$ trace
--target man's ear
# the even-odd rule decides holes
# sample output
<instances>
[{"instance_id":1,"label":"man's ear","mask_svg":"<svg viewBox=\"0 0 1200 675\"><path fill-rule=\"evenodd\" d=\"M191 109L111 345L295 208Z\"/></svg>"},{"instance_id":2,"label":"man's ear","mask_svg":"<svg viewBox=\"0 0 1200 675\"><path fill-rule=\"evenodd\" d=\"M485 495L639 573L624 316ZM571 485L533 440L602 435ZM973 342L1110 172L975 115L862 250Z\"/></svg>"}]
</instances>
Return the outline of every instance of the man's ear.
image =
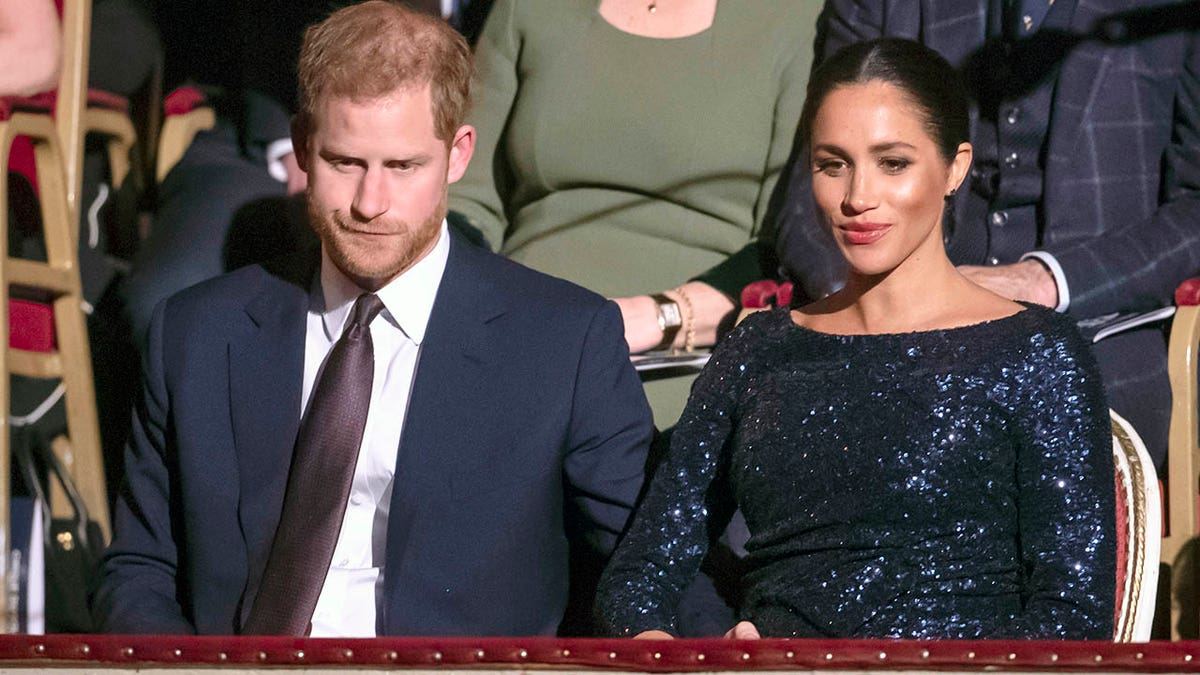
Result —
<instances>
[{"instance_id":1,"label":"man's ear","mask_svg":"<svg viewBox=\"0 0 1200 675\"><path fill-rule=\"evenodd\" d=\"M305 113L301 112L293 115L290 121L290 127L293 150L299 168L307 174L309 170L309 161L308 142L310 121Z\"/></svg>"},{"instance_id":2,"label":"man's ear","mask_svg":"<svg viewBox=\"0 0 1200 675\"><path fill-rule=\"evenodd\" d=\"M468 166L475 147L476 135L475 129L469 125L462 125L456 132L450 147L449 160L447 174L447 183L453 183L462 178Z\"/></svg>"}]
</instances>

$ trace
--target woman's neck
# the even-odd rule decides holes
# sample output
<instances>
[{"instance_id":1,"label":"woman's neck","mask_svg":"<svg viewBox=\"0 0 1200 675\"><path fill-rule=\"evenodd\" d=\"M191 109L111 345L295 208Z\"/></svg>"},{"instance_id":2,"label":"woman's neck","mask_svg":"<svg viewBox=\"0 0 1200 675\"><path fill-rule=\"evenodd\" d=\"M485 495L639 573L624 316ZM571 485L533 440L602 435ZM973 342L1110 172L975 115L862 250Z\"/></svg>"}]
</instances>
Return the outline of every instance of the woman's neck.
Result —
<instances>
[{"instance_id":1,"label":"woman's neck","mask_svg":"<svg viewBox=\"0 0 1200 675\"><path fill-rule=\"evenodd\" d=\"M967 282L943 255L941 260L933 260L920 265L904 265L885 275L870 277L851 273L842 292L847 321L854 323L865 333L895 333L933 328L957 306Z\"/></svg>"},{"instance_id":2,"label":"woman's neck","mask_svg":"<svg viewBox=\"0 0 1200 675\"><path fill-rule=\"evenodd\" d=\"M819 331L840 334L867 334L900 333L946 328L976 322L978 307L992 314L998 310L991 302L999 299L973 284L960 274L946 256L940 242L928 251L919 251L886 274L871 276L850 272L844 289L801 310L794 316L799 323Z\"/></svg>"},{"instance_id":3,"label":"woman's neck","mask_svg":"<svg viewBox=\"0 0 1200 675\"><path fill-rule=\"evenodd\" d=\"M600 0L599 13L609 23L621 31L643 37L666 39L686 37L704 32L712 26L715 16L717 0Z\"/></svg>"}]
</instances>

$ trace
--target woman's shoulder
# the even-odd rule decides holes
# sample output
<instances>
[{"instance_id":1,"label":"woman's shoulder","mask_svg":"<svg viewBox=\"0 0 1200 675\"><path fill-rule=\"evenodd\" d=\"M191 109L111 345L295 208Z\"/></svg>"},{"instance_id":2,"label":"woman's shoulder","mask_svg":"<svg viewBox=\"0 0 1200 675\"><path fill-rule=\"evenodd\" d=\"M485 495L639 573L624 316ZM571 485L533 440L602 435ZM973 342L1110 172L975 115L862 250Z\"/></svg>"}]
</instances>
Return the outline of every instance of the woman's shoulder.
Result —
<instances>
[{"instance_id":1,"label":"woman's shoulder","mask_svg":"<svg viewBox=\"0 0 1200 675\"><path fill-rule=\"evenodd\" d=\"M1021 342L1033 345L1039 345L1053 343L1075 350L1088 348L1088 344L1080 332L1074 320L1066 315L1041 305L1022 302L1024 309L1017 314L1022 321L1014 322L1014 332Z\"/></svg>"},{"instance_id":2,"label":"woman's shoulder","mask_svg":"<svg viewBox=\"0 0 1200 675\"><path fill-rule=\"evenodd\" d=\"M1033 386L1038 382L1051 381L1075 373L1089 378L1094 375L1098 378L1098 368L1090 344L1080 332L1073 319L1044 306L1022 303L1026 307L1009 321L996 322L992 356L993 365L999 367L1002 373L1018 376Z\"/></svg>"},{"instance_id":3,"label":"woman's shoulder","mask_svg":"<svg viewBox=\"0 0 1200 675\"><path fill-rule=\"evenodd\" d=\"M754 341L771 338L777 338L783 336L796 326L792 319L789 308L781 307L750 312L743 317L729 334L727 340L744 341Z\"/></svg>"},{"instance_id":4,"label":"woman's shoulder","mask_svg":"<svg viewBox=\"0 0 1200 675\"><path fill-rule=\"evenodd\" d=\"M511 15L515 22L528 28L544 28L551 31L556 27L556 20L566 18L596 16L596 0L497 0L492 12L503 6L505 11Z\"/></svg>"},{"instance_id":5,"label":"woman's shoulder","mask_svg":"<svg viewBox=\"0 0 1200 675\"><path fill-rule=\"evenodd\" d=\"M536 32L553 34L562 30L564 21L575 20L596 15L597 3L593 0L496 0L489 13L489 22L496 17L503 17L516 29L524 33Z\"/></svg>"},{"instance_id":6,"label":"woman's shoulder","mask_svg":"<svg viewBox=\"0 0 1200 675\"><path fill-rule=\"evenodd\" d=\"M786 30L799 28L815 30L816 23L822 7L822 3L813 1L803 0L799 2L795 0L756 0L752 2L732 3L728 6L731 20L752 28L756 28L764 33L780 27Z\"/></svg>"},{"instance_id":7,"label":"woman's shoulder","mask_svg":"<svg viewBox=\"0 0 1200 675\"><path fill-rule=\"evenodd\" d=\"M817 20L822 3L816 2L788 0L756 0L752 2L740 2L718 7L717 19L722 33L741 46L741 50L747 54L767 52L775 52L781 55L805 54L811 56L816 33Z\"/></svg>"},{"instance_id":8,"label":"woman's shoulder","mask_svg":"<svg viewBox=\"0 0 1200 675\"><path fill-rule=\"evenodd\" d=\"M741 365L758 361L776 352L771 346L787 338L795 326L791 319L789 310L785 307L758 311L747 314L719 341L713 353L712 360L719 364L737 363Z\"/></svg>"}]
</instances>

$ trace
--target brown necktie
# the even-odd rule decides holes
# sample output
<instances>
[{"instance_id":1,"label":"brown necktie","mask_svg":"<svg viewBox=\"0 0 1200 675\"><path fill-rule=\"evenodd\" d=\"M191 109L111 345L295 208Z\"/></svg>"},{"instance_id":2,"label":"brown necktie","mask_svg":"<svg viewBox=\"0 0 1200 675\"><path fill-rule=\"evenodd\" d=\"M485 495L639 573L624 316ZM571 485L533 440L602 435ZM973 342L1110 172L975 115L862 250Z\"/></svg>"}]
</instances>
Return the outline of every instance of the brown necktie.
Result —
<instances>
[{"instance_id":1,"label":"brown necktie","mask_svg":"<svg viewBox=\"0 0 1200 675\"><path fill-rule=\"evenodd\" d=\"M261 584L242 632L246 634L302 636L306 634L338 540L369 409L374 369L373 346L369 325L384 305L375 294L362 294L354 304L351 321L332 350L312 394L307 415L298 434L281 515Z\"/></svg>"}]
</instances>

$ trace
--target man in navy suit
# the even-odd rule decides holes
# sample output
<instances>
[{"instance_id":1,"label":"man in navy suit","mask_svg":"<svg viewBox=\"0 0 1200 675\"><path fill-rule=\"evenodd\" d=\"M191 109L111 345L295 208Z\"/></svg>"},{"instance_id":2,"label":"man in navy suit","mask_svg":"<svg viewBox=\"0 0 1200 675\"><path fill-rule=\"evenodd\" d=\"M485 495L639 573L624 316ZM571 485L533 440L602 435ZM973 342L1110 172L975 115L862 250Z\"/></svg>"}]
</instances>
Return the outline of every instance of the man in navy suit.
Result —
<instances>
[{"instance_id":1,"label":"man in navy suit","mask_svg":"<svg viewBox=\"0 0 1200 675\"><path fill-rule=\"evenodd\" d=\"M339 11L306 34L300 65L302 110L292 126L297 158L308 176L307 203L322 248L310 258L250 267L185 290L159 306L151 323L143 399L137 409L114 531L92 606L102 629L111 632L234 634L243 630L276 563L271 553L280 533L292 459L309 407L323 392L322 372L355 304L374 293L384 308L368 325L374 363L369 409L340 526L307 631L310 635L536 635L556 632L567 604L569 553L608 554L624 526L641 485L652 420L624 343L620 315L614 304L568 283L536 273L468 244L445 227L446 186L461 176L473 154L474 130L461 124L468 97L470 49L446 24L383 0L372 0Z\"/></svg>"},{"instance_id":2,"label":"man in navy suit","mask_svg":"<svg viewBox=\"0 0 1200 675\"><path fill-rule=\"evenodd\" d=\"M827 0L821 19L817 61L847 44L884 35L919 40L962 68L975 99L971 139L977 155L969 180L950 203L946 248L965 275L1007 297L1044 304L1083 320L1116 313L1149 310L1171 304L1175 285L1200 272L1200 34L1197 30L1200 3L1174 0ZM1103 339L1094 345L1113 408L1133 422L1159 465L1164 459L1170 402L1162 324ZM782 195L776 253L806 296L815 299L833 290L842 278L842 260L813 210L808 162L799 148Z\"/></svg>"}]
</instances>

